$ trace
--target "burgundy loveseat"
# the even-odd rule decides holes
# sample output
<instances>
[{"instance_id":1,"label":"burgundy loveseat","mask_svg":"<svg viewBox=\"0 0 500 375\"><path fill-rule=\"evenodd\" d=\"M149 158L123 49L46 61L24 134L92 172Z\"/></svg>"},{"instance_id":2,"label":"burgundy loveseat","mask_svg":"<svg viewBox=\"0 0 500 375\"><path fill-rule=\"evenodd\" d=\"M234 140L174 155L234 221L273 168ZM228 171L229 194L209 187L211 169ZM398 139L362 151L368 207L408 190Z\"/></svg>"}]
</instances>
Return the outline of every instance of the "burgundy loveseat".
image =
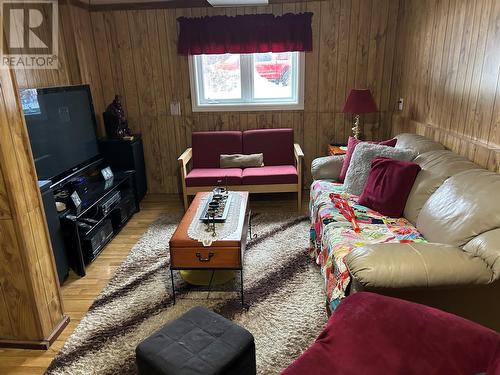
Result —
<instances>
[{"instance_id":1,"label":"burgundy loveseat","mask_svg":"<svg viewBox=\"0 0 500 375\"><path fill-rule=\"evenodd\" d=\"M280 129L262 129L243 131L228 131L196 132L192 133L192 147L187 149L178 159L180 166L185 210L188 206L188 196L194 195L198 192L211 190L221 179L232 190L241 190L253 193L286 192L296 192L298 196L298 207L300 211L301 199L301 162L303 154L299 145L294 143L293 129L282 128ZM220 154L255 154L263 152L264 166L260 167L240 168L220 168ZM188 169L190 160L193 168Z\"/></svg>"}]
</instances>

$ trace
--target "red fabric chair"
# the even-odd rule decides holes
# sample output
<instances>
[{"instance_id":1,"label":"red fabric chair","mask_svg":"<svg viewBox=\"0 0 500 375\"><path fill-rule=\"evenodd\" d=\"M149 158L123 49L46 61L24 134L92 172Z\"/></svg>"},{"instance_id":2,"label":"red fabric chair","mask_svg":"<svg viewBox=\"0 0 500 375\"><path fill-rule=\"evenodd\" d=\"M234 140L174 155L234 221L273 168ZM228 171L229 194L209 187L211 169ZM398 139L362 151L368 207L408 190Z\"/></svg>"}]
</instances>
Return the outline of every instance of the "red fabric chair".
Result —
<instances>
[{"instance_id":1,"label":"red fabric chair","mask_svg":"<svg viewBox=\"0 0 500 375\"><path fill-rule=\"evenodd\" d=\"M494 331L462 318L430 307L394 298L366 292L359 292L345 298L330 318L325 328L310 348L284 371L281 375L310 375L361 374L365 375L380 374L410 374L468 375L484 373L491 374L500 374L500 335Z\"/></svg>"}]
</instances>

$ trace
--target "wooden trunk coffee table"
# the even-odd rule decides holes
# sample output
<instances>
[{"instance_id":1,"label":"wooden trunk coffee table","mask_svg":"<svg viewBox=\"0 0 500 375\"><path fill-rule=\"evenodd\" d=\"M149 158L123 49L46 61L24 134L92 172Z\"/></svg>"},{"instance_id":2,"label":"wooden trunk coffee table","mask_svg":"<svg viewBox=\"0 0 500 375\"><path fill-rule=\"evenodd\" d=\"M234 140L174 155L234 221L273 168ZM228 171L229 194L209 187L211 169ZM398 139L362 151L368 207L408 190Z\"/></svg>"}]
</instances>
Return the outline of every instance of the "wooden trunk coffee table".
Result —
<instances>
[{"instance_id":1,"label":"wooden trunk coffee table","mask_svg":"<svg viewBox=\"0 0 500 375\"><path fill-rule=\"evenodd\" d=\"M243 214L239 216L239 221L237 229L233 234L223 239L214 241L210 246L206 247L199 241L189 237L188 232L191 223L195 218L202 198L210 193L205 192L197 193L193 201L186 212L169 242L170 252L170 268L174 305L175 303L175 286L173 274L173 270L233 270L240 271L241 281L241 302L244 303L243 292L243 256L247 240L247 235L250 225L250 220L251 212L248 206L249 192L238 192L242 197L241 205L240 209ZM210 279L209 288L212 283Z\"/></svg>"}]
</instances>

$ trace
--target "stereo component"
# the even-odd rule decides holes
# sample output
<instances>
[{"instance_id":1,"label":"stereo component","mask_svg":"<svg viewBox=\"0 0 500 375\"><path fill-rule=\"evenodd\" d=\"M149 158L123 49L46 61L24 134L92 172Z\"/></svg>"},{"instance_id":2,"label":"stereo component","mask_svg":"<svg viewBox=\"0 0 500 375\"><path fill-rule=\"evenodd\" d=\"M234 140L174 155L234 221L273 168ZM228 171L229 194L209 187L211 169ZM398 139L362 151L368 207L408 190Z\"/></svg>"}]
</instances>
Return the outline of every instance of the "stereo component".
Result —
<instances>
[{"instance_id":1,"label":"stereo component","mask_svg":"<svg viewBox=\"0 0 500 375\"><path fill-rule=\"evenodd\" d=\"M113 236L113 228L111 220L108 219L103 221L103 222L98 229L94 229L91 234L85 237L82 242L83 253L84 259L86 263L91 262L100 252Z\"/></svg>"},{"instance_id":2,"label":"stereo component","mask_svg":"<svg viewBox=\"0 0 500 375\"><path fill-rule=\"evenodd\" d=\"M99 207L100 210L103 215L107 215L120 201L121 197L121 195L120 191L116 191L103 203L100 204Z\"/></svg>"},{"instance_id":3,"label":"stereo component","mask_svg":"<svg viewBox=\"0 0 500 375\"><path fill-rule=\"evenodd\" d=\"M114 217L113 224L115 228L120 227L137 211L137 207L135 199L132 195L123 197L119 205L115 207L116 215L114 212Z\"/></svg>"}]
</instances>

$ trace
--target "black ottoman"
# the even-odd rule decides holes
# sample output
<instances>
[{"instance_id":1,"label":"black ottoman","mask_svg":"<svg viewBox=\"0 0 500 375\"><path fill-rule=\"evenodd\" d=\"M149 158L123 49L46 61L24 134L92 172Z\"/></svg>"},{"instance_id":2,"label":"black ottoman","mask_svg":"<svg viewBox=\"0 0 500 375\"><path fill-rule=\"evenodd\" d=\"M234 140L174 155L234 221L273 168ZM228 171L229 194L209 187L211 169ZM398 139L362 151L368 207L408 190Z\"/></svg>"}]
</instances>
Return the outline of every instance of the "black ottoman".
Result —
<instances>
[{"instance_id":1,"label":"black ottoman","mask_svg":"<svg viewBox=\"0 0 500 375\"><path fill-rule=\"evenodd\" d=\"M136 360L139 374L144 375L228 374L249 375L256 375L255 343L252 334L243 328L217 314L202 307L195 307L167 325L139 344L136 349Z\"/></svg>"}]
</instances>

